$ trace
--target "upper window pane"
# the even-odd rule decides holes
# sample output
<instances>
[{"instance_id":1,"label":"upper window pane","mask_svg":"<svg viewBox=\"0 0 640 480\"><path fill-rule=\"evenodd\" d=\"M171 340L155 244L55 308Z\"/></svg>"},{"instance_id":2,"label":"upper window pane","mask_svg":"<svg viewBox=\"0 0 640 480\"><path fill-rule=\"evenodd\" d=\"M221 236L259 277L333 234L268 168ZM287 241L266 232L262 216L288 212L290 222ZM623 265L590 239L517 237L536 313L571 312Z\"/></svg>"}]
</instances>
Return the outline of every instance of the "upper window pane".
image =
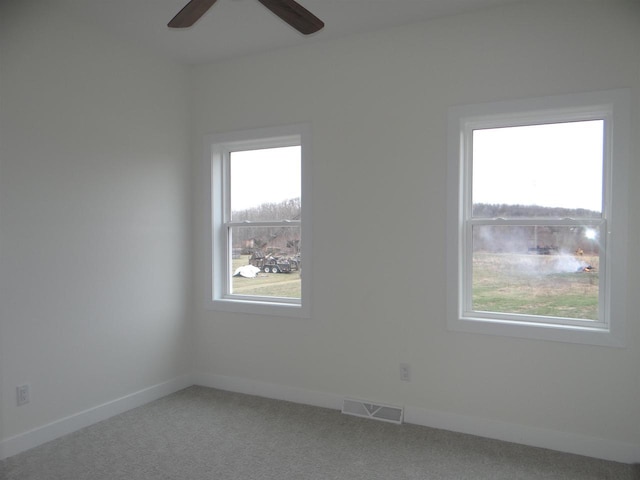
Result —
<instances>
[{"instance_id":1,"label":"upper window pane","mask_svg":"<svg viewBox=\"0 0 640 480\"><path fill-rule=\"evenodd\" d=\"M472 213L475 218L550 217L598 218L602 216L604 120L584 121L483 129L473 130Z\"/></svg>"},{"instance_id":2,"label":"upper window pane","mask_svg":"<svg viewBox=\"0 0 640 480\"><path fill-rule=\"evenodd\" d=\"M301 146L296 146L238 151L230 152L229 168L230 172L230 205L232 221L267 221L300 220L301 208Z\"/></svg>"}]
</instances>

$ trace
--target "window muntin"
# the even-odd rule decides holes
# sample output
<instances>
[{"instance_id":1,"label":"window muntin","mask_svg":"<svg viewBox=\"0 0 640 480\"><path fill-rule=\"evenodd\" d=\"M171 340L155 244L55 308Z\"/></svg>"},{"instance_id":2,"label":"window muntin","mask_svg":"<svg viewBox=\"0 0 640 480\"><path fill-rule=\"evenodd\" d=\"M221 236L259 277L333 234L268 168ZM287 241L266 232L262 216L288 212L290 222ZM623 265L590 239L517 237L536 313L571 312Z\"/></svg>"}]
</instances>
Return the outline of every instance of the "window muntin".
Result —
<instances>
[{"instance_id":1,"label":"window muntin","mask_svg":"<svg viewBox=\"0 0 640 480\"><path fill-rule=\"evenodd\" d=\"M630 153L630 93L628 89L615 90L455 107L449 109L449 136L447 256L447 324L450 330L610 346L623 346L626 317L626 259L628 226L628 173ZM482 145L481 134L530 126L572 127L580 124L591 126L596 134L577 143L579 147L589 143L597 161L590 163L581 158L578 174L589 179L590 199L587 203L576 188L569 188L571 201L555 201L529 208L521 203L543 203L510 199L498 190L492 199L483 198L480 190L473 196L474 174L473 164L474 136L477 144ZM589 312L567 311L557 306L555 311L529 310L506 303L499 308L474 293L474 276L477 294L481 293L487 249L490 255L506 254L525 256L541 273L547 272L549 280L562 280L550 269L568 259L577 261L574 280L589 279ZM475 185L488 190L510 185L508 176L501 174L497 182L484 172L475 171ZM533 177L528 169L523 172L516 171L513 182L524 192ZM548 191L559 179L543 177L536 190ZM501 267L512 274L524 276L527 268L516 269L505 261ZM593 270L577 272L582 263L595 263ZM503 246L486 242L494 234L502 240ZM579 286L579 281L564 283L563 288ZM505 291L514 293L515 278ZM538 165L556 166L557 159ZM519 296L533 296L525 290ZM588 248L577 245L585 241ZM582 168L591 173L582 175Z\"/></svg>"}]
</instances>

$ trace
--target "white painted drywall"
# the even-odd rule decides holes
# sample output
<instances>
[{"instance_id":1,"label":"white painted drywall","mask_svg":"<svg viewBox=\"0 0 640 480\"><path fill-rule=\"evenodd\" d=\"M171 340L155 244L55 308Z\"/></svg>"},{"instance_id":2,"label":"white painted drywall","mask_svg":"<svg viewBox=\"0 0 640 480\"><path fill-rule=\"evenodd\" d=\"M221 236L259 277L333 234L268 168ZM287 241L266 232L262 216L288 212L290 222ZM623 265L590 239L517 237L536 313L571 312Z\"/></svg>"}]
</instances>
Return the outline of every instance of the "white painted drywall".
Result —
<instances>
[{"instance_id":1,"label":"white painted drywall","mask_svg":"<svg viewBox=\"0 0 640 480\"><path fill-rule=\"evenodd\" d=\"M284 389L322 392L403 405L444 418L469 419L488 435L507 425L558 433L553 448L576 439L601 439L630 447L631 455L640 456L640 326L639 321L640 252L630 248L627 347L623 349L447 332L445 314L445 213L447 107L455 105L626 87L632 88L634 116L633 131L639 133L638 112L640 93L640 7L637 2L565 0L524 3L395 29L196 68L194 80L194 121L193 150L199 162L205 134L309 121L312 129L313 194L313 300L311 320L243 315L205 310L205 292L200 287L196 304L196 336L195 369L205 378L223 378L229 384L281 385ZM205 183L195 171L196 282L205 285L206 259ZM640 210L630 209L629 243L640 244ZM400 382L399 362L411 364L412 382ZM633 150L632 178L640 178L637 140ZM630 188L631 205L640 205L640 189Z\"/></svg>"},{"instance_id":2,"label":"white painted drywall","mask_svg":"<svg viewBox=\"0 0 640 480\"><path fill-rule=\"evenodd\" d=\"M3 1L0 14L1 75L0 92L0 249L2 399L2 440L180 376L189 370L188 323L190 264L190 188L188 74L183 68L151 56L137 46L121 42L57 9L52 1ZM31 384L31 404L16 408L15 386L25 383Z\"/></svg>"}]
</instances>

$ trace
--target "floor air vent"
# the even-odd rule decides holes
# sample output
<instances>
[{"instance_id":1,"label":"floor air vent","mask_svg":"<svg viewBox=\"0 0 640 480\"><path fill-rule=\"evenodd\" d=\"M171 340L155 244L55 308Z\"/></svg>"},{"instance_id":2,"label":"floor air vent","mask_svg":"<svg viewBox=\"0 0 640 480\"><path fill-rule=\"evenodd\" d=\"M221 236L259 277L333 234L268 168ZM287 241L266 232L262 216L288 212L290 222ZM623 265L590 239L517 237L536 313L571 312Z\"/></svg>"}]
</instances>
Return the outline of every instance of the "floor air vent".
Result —
<instances>
[{"instance_id":1,"label":"floor air vent","mask_svg":"<svg viewBox=\"0 0 640 480\"><path fill-rule=\"evenodd\" d=\"M342 413L355 416L374 419L399 424L401 424L403 420L403 408L401 407L371 403L363 401L350 399L344 399Z\"/></svg>"}]
</instances>

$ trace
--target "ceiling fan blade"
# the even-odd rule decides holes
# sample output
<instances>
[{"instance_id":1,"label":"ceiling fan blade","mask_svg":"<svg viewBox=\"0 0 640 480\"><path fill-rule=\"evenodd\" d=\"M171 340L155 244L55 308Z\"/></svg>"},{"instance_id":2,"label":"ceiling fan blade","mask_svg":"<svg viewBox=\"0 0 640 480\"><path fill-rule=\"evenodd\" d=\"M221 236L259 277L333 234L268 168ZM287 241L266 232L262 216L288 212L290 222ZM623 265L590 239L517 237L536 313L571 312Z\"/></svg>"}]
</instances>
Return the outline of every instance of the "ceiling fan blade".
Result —
<instances>
[{"instance_id":1,"label":"ceiling fan blade","mask_svg":"<svg viewBox=\"0 0 640 480\"><path fill-rule=\"evenodd\" d=\"M318 18L294 0L259 0L262 4L287 23L303 34L307 35L316 32L324 27L324 22Z\"/></svg>"},{"instance_id":2,"label":"ceiling fan blade","mask_svg":"<svg viewBox=\"0 0 640 480\"><path fill-rule=\"evenodd\" d=\"M191 26L208 11L208 9L218 0L190 0L174 18L168 23L168 27L175 28L186 28Z\"/></svg>"}]
</instances>

